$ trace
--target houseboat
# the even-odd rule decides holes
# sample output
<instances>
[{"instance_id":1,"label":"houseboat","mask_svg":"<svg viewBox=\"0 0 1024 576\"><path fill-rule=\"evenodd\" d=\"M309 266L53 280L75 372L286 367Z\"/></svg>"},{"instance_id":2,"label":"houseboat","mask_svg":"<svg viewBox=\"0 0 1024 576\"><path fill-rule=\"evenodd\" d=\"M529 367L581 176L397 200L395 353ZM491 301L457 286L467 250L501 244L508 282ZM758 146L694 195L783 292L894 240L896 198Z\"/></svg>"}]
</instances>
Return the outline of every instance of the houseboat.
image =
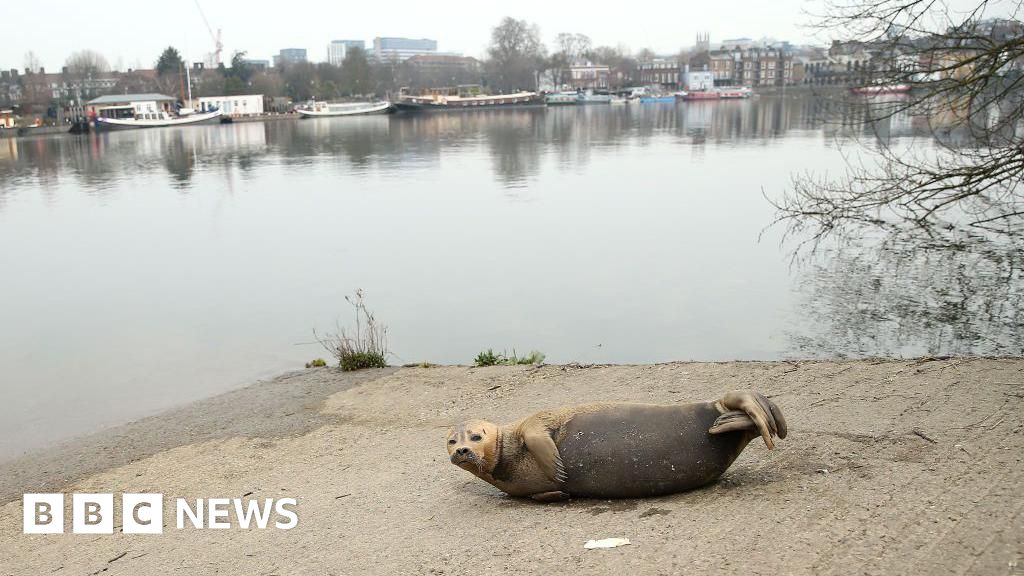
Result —
<instances>
[{"instance_id":1,"label":"houseboat","mask_svg":"<svg viewBox=\"0 0 1024 576\"><path fill-rule=\"evenodd\" d=\"M609 104L613 97L607 93L599 93L592 90L586 90L588 91L578 93L579 104Z\"/></svg>"},{"instance_id":2,"label":"houseboat","mask_svg":"<svg viewBox=\"0 0 1024 576\"><path fill-rule=\"evenodd\" d=\"M699 101L727 99L738 99L749 98L752 94L751 88L745 87L723 87L721 88L713 88L708 90L698 91L682 91L676 93L675 98L686 101Z\"/></svg>"},{"instance_id":3,"label":"houseboat","mask_svg":"<svg viewBox=\"0 0 1024 576\"><path fill-rule=\"evenodd\" d=\"M402 88L398 98L394 103L397 110L405 112L436 111L460 111L530 106L544 106L544 100L538 93L523 91L509 94L483 95L479 85L466 85L457 87L433 89L418 95L410 95L406 88Z\"/></svg>"},{"instance_id":4,"label":"houseboat","mask_svg":"<svg viewBox=\"0 0 1024 576\"><path fill-rule=\"evenodd\" d=\"M578 93L574 92L556 92L545 95L545 103L549 106L554 106L575 105L579 103Z\"/></svg>"},{"instance_id":5,"label":"houseboat","mask_svg":"<svg viewBox=\"0 0 1024 576\"><path fill-rule=\"evenodd\" d=\"M304 106L295 108L302 118L348 116L378 114L386 114L394 111L391 103L387 101L378 101L376 102L358 102L342 103L312 102Z\"/></svg>"},{"instance_id":6,"label":"houseboat","mask_svg":"<svg viewBox=\"0 0 1024 576\"><path fill-rule=\"evenodd\" d=\"M102 96L87 103L88 114L92 117L94 127L99 130L146 128L218 123L222 114L218 109L197 113L191 109L177 106L174 98L160 94L126 94Z\"/></svg>"}]
</instances>

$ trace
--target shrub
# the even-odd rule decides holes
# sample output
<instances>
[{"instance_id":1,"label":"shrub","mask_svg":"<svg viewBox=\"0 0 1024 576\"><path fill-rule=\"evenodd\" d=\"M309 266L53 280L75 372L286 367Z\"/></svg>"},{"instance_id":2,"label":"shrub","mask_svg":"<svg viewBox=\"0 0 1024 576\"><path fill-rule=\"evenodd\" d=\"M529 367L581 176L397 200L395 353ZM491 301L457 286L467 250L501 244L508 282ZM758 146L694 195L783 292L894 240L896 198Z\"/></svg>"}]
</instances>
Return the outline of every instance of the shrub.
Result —
<instances>
[{"instance_id":1,"label":"shrub","mask_svg":"<svg viewBox=\"0 0 1024 576\"><path fill-rule=\"evenodd\" d=\"M504 356L500 355L495 355L492 349L489 349L485 352L480 352L475 359L474 364L480 367L497 365L504 362Z\"/></svg>"},{"instance_id":2,"label":"shrub","mask_svg":"<svg viewBox=\"0 0 1024 576\"><path fill-rule=\"evenodd\" d=\"M321 358L317 358L307 363L304 365L307 369L311 368L324 367L328 366L325 360Z\"/></svg>"},{"instance_id":3,"label":"shrub","mask_svg":"<svg viewBox=\"0 0 1024 576\"><path fill-rule=\"evenodd\" d=\"M504 354L495 354L491 348L478 354L474 361L475 366L481 367L485 366L506 365L535 365L543 363L545 356L542 352L534 350L527 355L522 357L518 357L514 349L511 357Z\"/></svg>"},{"instance_id":4,"label":"shrub","mask_svg":"<svg viewBox=\"0 0 1024 576\"><path fill-rule=\"evenodd\" d=\"M339 326L336 333L326 333L322 337L314 331L315 338L329 353L337 359L342 370L348 371L374 367L386 367L386 359L389 354L387 347L387 327L378 322L375 317L366 307L363 292L359 288L353 296L345 296L345 300L354 308L355 320L355 333L350 333Z\"/></svg>"},{"instance_id":5,"label":"shrub","mask_svg":"<svg viewBox=\"0 0 1024 576\"><path fill-rule=\"evenodd\" d=\"M386 360L384 356L378 353L370 352L355 352L344 356L340 358L340 366L343 371L351 371L369 368L383 368L387 366Z\"/></svg>"}]
</instances>

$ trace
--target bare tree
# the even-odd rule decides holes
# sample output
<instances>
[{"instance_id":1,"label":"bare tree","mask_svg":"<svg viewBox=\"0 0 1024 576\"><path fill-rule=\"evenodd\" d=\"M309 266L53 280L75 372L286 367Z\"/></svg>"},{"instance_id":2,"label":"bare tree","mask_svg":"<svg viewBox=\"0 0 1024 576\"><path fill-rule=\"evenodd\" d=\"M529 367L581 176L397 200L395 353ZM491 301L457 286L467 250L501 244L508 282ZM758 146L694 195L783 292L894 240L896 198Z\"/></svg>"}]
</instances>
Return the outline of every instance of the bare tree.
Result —
<instances>
[{"instance_id":1,"label":"bare tree","mask_svg":"<svg viewBox=\"0 0 1024 576\"><path fill-rule=\"evenodd\" d=\"M540 32L538 26L506 16L492 31L491 42L488 52L490 59L488 63L492 73L494 84L503 91L536 87L536 74L541 67L544 54L544 47L540 40Z\"/></svg>"},{"instance_id":2,"label":"bare tree","mask_svg":"<svg viewBox=\"0 0 1024 576\"><path fill-rule=\"evenodd\" d=\"M861 154L849 154L846 174L834 179L811 173L795 176L791 189L775 202L779 221L815 244L826 236L849 227L878 227L897 232L913 230L932 235L948 229L984 229L1001 233L1022 232L1024 197L1021 181L1024 174L1024 90L1024 29L1018 17L1022 7L1021 1L998 3L978 0L966 11L953 9L943 0L841 0L829 4L817 23L824 30L843 32L835 47L852 46L871 57L868 61L853 63L864 94L909 88L909 95L895 98L876 96L843 103L843 112L874 133L897 119L909 119L929 144L920 146L878 137Z\"/></svg>"},{"instance_id":3,"label":"bare tree","mask_svg":"<svg viewBox=\"0 0 1024 576\"><path fill-rule=\"evenodd\" d=\"M24 66L30 72L34 73L38 72L41 66L41 62L37 55L32 51L28 51L25 55L23 60Z\"/></svg>"}]
</instances>

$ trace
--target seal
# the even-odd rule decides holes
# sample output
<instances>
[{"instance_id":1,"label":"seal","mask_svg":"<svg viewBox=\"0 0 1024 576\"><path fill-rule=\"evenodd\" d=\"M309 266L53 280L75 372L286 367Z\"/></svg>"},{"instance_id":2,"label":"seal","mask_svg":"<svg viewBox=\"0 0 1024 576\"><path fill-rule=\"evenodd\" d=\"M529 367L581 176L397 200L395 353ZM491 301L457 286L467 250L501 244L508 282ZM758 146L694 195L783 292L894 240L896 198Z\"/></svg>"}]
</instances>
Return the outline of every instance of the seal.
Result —
<instances>
[{"instance_id":1,"label":"seal","mask_svg":"<svg viewBox=\"0 0 1024 576\"><path fill-rule=\"evenodd\" d=\"M601 403L564 407L537 413L505 426L481 420L466 421L449 430L447 445L450 461L512 496L551 501L574 497L611 498L633 498L663 495L690 490L712 483L724 473L751 440L760 436L769 449L774 449L774 437L786 438L788 427L779 407L765 396L752 391L731 391L718 401L667 405L620 403Z\"/></svg>"}]
</instances>

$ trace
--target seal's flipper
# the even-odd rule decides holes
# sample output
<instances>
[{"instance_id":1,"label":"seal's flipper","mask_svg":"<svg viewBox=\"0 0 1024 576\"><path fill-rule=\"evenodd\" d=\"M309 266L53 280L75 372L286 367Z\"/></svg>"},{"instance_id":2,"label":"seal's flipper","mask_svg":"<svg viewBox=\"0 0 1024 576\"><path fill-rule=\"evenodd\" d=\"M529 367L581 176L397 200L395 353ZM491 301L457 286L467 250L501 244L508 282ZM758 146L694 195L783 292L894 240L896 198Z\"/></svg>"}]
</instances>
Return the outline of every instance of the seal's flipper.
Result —
<instances>
[{"instance_id":1,"label":"seal's flipper","mask_svg":"<svg viewBox=\"0 0 1024 576\"><path fill-rule=\"evenodd\" d=\"M569 494L561 491L551 491L531 495L530 498L538 502L546 503L562 501L569 499Z\"/></svg>"},{"instance_id":2,"label":"seal's flipper","mask_svg":"<svg viewBox=\"0 0 1024 576\"><path fill-rule=\"evenodd\" d=\"M719 403L727 410L741 410L752 420L769 450L774 448L773 436L786 437L788 431L785 419L782 416L781 410L772 402L761 394L750 391L734 391L726 394Z\"/></svg>"},{"instance_id":3,"label":"seal's flipper","mask_svg":"<svg viewBox=\"0 0 1024 576\"><path fill-rule=\"evenodd\" d=\"M521 431L523 440L528 450L540 466L546 477L560 483L565 481L567 477L557 446L545 427L539 423L532 425L525 425Z\"/></svg>"},{"instance_id":4,"label":"seal's flipper","mask_svg":"<svg viewBox=\"0 0 1024 576\"><path fill-rule=\"evenodd\" d=\"M749 431L757 433L758 431L756 424L746 413L740 410L733 410L723 414L717 418L712 426L708 431L711 434L719 434L736 431Z\"/></svg>"}]
</instances>

